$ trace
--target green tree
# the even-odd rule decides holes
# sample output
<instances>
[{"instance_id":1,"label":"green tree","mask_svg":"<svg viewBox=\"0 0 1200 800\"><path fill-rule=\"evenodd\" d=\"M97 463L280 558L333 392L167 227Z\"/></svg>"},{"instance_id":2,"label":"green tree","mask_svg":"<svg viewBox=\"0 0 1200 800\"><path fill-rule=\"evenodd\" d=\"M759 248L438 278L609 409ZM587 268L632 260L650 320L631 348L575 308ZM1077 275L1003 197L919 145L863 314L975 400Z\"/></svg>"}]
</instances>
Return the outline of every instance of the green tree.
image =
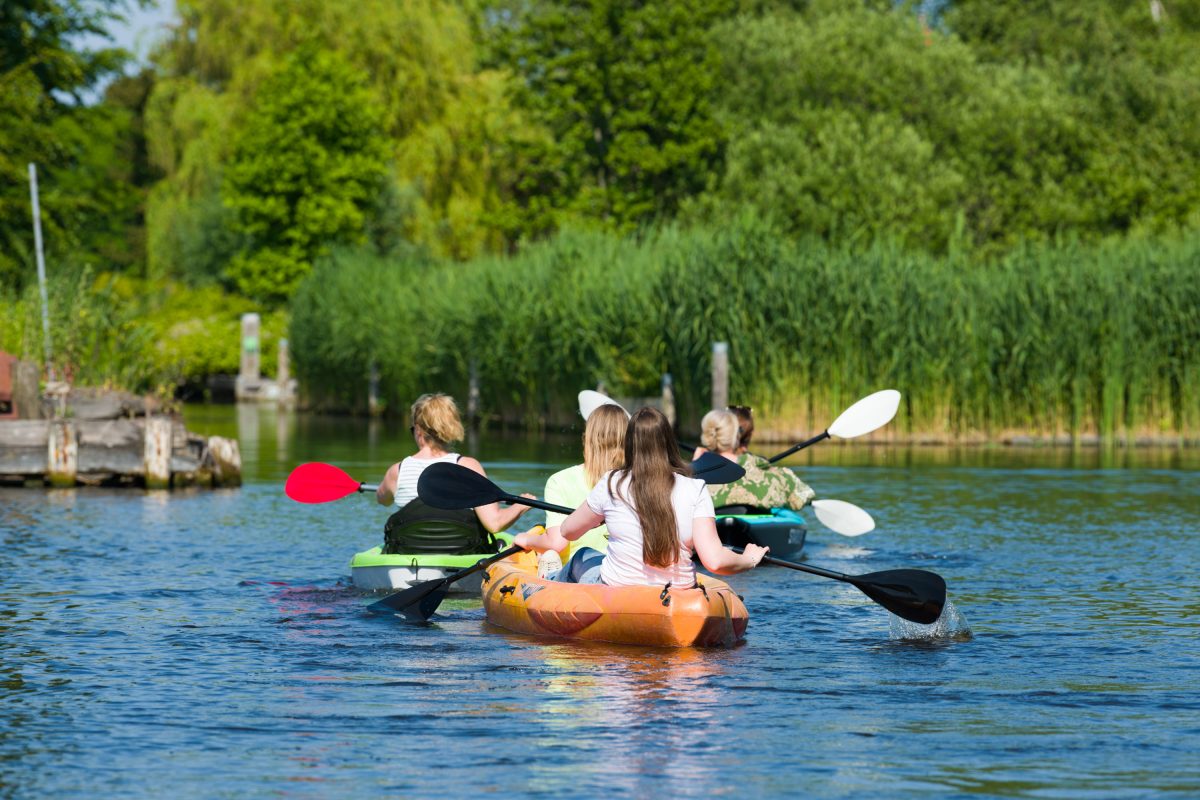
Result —
<instances>
[{"instance_id":1,"label":"green tree","mask_svg":"<svg viewBox=\"0 0 1200 800\"><path fill-rule=\"evenodd\" d=\"M549 133L548 138L530 143L529 163L536 166L518 188L520 200L543 226L564 212L602 221L613 229L629 229L649 220L672 216L683 199L703 190L720 161L725 138L713 112L711 97L718 76L719 52L709 33L714 22L732 13L732 0L633 2L629 0L537 0L527 3L506 3L490 9L484 34L495 37L498 60L518 76L517 100Z\"/></svg>"},{"instance_id":2,"label":"green tree","mask_svg":"<svg viewBox=\"0 0 1200 800\"><path fill-rule=\"evenodd\" d=\"M225 172L224 202L234 213L235 227L247 237L249 245L228 267L228 275L243 294L264 301L288 299L299 281L310 271L313 259L334 243L360 243L365 240L367 211L376 203L386 168L379 112L361 74L334 54L305 47L288 58L281 70L261 87L233 145L233 152Z\"/></svg>"},{"instance_id":3,"label":"green tree","mask_svg":"<svg viewBox=\"0 0 1200 800\"><path fill-rule=\"evenodd\" d=\"M69 254L78 261L104 259L137 197L121 179L117 156L129 119L122 109L85 105L83 99L101 80L121 69L127 55L117 48L83 49L76 44L81 34L105 34L105 24L117 17L124 0L8 0L0 5L0 283L18 288L32 268L33 257L27 164L38 164L43 228L47 249L52 255Z\"/></svg>"},{"instance_id":4,"label":"green tree","mask_svg":"<svg viewBox=\"0 0 1200 800\"><path fill-rule=\"evenodd\" d=\"M178 0L181 24L156 57L160 75L146 113L150 151L167 177L152 191L147 220L150 270L154 275L183 274L213 281L245 244L233 229L222 193L226 168L259 89L297 48L308 47L334 52L364 75L387 140L388 184L367 220L372 243L383 251L412 248L462 259L482 251L503 249L530 230L524 214L512 201L514 183L525 170L520 143L541 136L510 103L506 72L480 68L471 16L457 0L397 3L392 0L362 0L353 4L308 0Z\"/></svg>"}]
</instances>

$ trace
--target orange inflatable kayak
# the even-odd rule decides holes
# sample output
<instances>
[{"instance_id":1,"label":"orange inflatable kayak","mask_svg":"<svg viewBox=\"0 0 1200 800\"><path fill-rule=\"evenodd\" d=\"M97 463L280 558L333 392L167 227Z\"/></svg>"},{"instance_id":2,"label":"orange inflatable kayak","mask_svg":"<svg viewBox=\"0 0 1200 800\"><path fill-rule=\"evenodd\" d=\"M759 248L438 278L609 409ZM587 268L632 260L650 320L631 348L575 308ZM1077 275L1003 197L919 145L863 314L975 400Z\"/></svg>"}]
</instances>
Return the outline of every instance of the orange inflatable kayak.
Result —
<instances>
[{"instance_id":1,"label":"orange inflatable kayak","mask_svg":"<svg viewBox=\"0 0 1200 800\"><path fill-rule=\"evenodd\" d=\"M700 587L683 589L646 586L618 587L596 584L561 583L537 578L535 555L522 553L489 566L482 582L483 601L489 623L518 633L660 647L731 646L744 637L749 615L740 597L726 583L707 576L698 576Z\"/></svg>"}]
</instances>

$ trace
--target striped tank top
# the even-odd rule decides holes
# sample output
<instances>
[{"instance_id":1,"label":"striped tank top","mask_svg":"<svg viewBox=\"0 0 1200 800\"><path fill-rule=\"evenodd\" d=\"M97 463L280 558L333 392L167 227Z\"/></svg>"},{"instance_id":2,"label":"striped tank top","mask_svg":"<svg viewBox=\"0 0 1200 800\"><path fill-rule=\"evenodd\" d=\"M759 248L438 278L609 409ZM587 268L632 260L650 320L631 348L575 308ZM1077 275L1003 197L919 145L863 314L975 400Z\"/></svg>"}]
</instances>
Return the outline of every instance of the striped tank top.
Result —
<instances>
[{"instance_id":1,"label":"striped tank top","mask_svg":"<svg viewBox=\"0 0 1200 800\"><path fill-rule=\"evenodd\" d=\"M396 506L402 508L417 497L417 483L420 476L427 467L433 464L442 462L457 463L462 455L455 453L449 453L445 455L431 459L417 458L413 456L406 457L400 464L394 500Z\"/></svg>"}]
</instances>

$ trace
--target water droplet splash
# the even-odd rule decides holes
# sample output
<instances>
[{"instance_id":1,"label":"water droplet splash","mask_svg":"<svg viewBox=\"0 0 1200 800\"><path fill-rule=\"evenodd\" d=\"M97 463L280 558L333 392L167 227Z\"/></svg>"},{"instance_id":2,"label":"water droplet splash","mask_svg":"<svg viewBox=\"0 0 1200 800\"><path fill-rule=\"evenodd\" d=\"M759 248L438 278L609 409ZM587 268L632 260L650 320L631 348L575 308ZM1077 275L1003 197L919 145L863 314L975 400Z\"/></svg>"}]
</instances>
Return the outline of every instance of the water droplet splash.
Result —
<instances>
[{"instance_id":1,"label":"water droplet splash","mask_svg":"<svg viewBox=\"0 0 1200 800\"><path fill-rule=\"evenodd\" d=\"M967 640L972 638L972 633L964 617L948 598L941 615L934 623L927 625L909 621L889 613L890 632L888 637L893 640L931 640L935 639L956 640Z\"/></svg>"}]
</instances>

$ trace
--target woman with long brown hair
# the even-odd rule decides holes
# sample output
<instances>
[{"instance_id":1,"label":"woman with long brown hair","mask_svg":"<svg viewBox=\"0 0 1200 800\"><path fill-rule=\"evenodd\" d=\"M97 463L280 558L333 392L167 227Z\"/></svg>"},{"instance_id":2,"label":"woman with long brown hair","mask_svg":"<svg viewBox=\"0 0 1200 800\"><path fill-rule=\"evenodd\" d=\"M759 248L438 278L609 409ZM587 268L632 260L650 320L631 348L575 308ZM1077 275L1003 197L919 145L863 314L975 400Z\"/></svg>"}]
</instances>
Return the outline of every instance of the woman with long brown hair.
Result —
<instances>
[{"instance_id":1,"label":"woman with long brown hair","mask_svg":"<svg viewBox=\"0 0 1200 800\"><path fill-rule=\"evenodd\" d=\"M655 408L642 408L629 419L624 442L624 459L621 468L605 474L578 508L560 524L558 532L537 536L520 533L513 543L534 550L558 549L602 524L608 527L609 539L606 555L586 547L578 551L557 579L588 583L690 587L696 584L692 553L697 553L706 569L718 574L731 574L751 569L759 563L767 549L751 543L741 555L723 547L716 532L713 504L703 480L692 478L690 468L680 457L675 437L667 418Z\"/></svg>"}]
</instances>

